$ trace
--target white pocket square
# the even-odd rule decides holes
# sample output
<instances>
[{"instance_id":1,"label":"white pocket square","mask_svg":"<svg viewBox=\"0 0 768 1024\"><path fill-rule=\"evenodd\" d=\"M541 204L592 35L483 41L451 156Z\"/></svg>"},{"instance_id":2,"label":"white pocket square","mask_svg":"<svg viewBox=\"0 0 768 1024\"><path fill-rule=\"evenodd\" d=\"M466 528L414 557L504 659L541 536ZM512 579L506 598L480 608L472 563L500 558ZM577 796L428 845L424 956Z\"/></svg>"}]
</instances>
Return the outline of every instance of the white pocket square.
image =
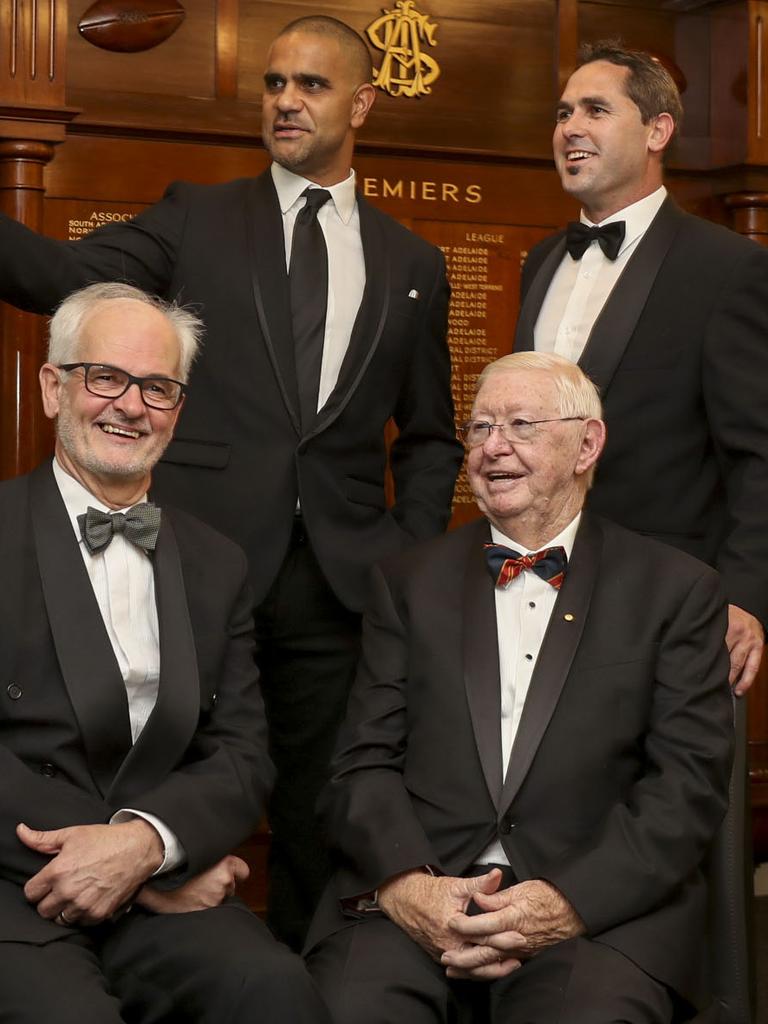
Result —
<instances>
[{"instance_id":1,"label":"white pocket square","mask_svg":"<svg viewBox=\"0 0 768 1024\"><path fill-rule=\"evenodd\" d=\"M409 292L408 297L411 299L419 299L420 296L418 290L412 288Z\"/></svg>"}]
</instances>

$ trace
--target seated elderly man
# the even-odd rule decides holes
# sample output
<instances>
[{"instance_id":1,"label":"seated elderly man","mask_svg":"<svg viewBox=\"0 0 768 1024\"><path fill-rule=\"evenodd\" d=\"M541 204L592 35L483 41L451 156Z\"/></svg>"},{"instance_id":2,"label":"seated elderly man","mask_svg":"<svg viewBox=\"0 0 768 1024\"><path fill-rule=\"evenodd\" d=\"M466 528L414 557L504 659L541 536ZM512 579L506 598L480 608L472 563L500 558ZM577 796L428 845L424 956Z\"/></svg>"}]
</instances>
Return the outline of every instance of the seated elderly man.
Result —
<instances>
[{"instance_id":1,"label":"seated elderly man","mask_svg":"<svg viewBox=\"0 0 768 1024\"><path fill-rule=\"evenodd\" d=\"M366 621L363 659L323 802L338 870L313 923L308 962L338 1024L434 1024L454 1020L458 1005L484 1003L483 1012L494 1024L658 1024L684 1018L696 1000L705 890L700 865L726 806L732 742L725 604L716 573L691 557L580 510L606 436L596 389L577 367L558 356L527 352L502 358L482 373L470 423L463 428L470 482L484 519L411 551L377 571Z\"/></svg>"},{"instance_id":2,"label":"seated elderly man","mask_svg":"<svg viewBox=\"0 0 768 1024\"><path fill-rule=\"evenodd\" d=\"M317 1022L328 1018L301 961L280 945L232 893L248 867L228 852L257 826L273 771L266 752L266 729L254 662L245 556L234 544L189 516L146 502L151 470L169 441L180 410L200 328L198 319L126 285L97 284L74 294L62 304L51 322L49 359L40 372L44 411L56 421L55 457L27 476L0 484L0 694L0 1019L20 1024L104 1024L160 1022Z\"/></svg>"}]
</instances>

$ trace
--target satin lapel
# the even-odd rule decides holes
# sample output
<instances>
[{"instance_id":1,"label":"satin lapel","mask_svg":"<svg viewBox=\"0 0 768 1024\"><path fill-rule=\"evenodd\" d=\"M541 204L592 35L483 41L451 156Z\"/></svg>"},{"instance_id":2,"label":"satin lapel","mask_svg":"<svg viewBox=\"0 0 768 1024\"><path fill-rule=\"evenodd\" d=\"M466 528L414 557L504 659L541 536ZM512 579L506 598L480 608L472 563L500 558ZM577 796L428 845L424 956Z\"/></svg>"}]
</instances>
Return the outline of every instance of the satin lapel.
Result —
<instances>
[{"instance_id":1,"label":"satin lapel","mask_svg":"<svg viewBox=\"0 0 768 1024\"><path fill-rule=\"evenodd\" d=\"M593 328L579 362L580 367L587 373L604 394L608 388L635 329L661 266L685 216L668 197L638 245L608 298Z\"/></svg>"},{"instance_id":2,"label":"satin lapel","mask_svg":"<svg viewBox=\"0 0 768 1024\"><path fill-rule=\"evenodd\" d=\"M249 245L249 259L254 297L263 338L273 365L282 397L296 432L300 434L300 422L291 316L290 294L286 269L284 231L280 208L270 172L266 172L249 183L246 198L247 223L246 228Z\"/></svg>"},{"instance_id":3,"label":"satin lapel","mask_svg":"<svg viewBox=\"0 0 768 1024\"><path fill-rule=\"evenodd\" d=\"M530 767L559 699L582 635L598 570L602 545L600 528L584 513L575 542L566 577L555 604L534 671L510 757L501 798L501 810L505 809L514 799ZM574 616L567 621L565 615Z\"/></svg>"},{"instance_id":4,"label":"satin lapel","mask_svg":"<svg viewBox=\"0 0 768 1024\"><path fill-rule=\"evenodd\" d=\"M338 417L352 397L378 346L389 309L390 283L390 262L385 234L381 225L382 215L358 196L358 204L361 238L364 257L366 278L363 296L351 334L348 348L341 366L337 383L325 404L320 411L311 431L311 436L324 429Z\"/></svg>"},{"instance_id":5,"label":"satin lapel","mask_svg":"<svg viewBox=\"0 0 768 1024\"><path fill-rule=\"evenodd\" d=\"M463 664L466 692L473 729L486 783L495 806L498 807L502 789L503 773L501 746L501 703L496 614L493 582L488 571L483 551L483 543L490 541L490 532L486 521L481 521L474 532L475 541L470 546L466 564L463 591Z\"/></svg>"},{"instance_id":6,"label":"satin lapel","mask_svg":"<svg viewBox=\"0 0 768 1024\"><path fill-rule=\"evenodd\" d=\"M31 518L46 609L60 668L81 732L91 773L102 794L106 791L131 745L131 734L126 691L72 527L49 464L35 471L30 478Z\"/></svg>"},{"instance_id":7,"label":"satin lapel","mask_svg":"<svg viewBox=\"0 0 768 1024\"><path fill-rule=\"evenodd\" d=\"M164 516L154 557L155 588L160 636L160 681L157 702L145 726L115 779L109 794L113 802L120 803L121 794L130 797L149 788L173 770L187 748L195 732L200 710L200 691L196 651L176 537L169 519Z\"/></svg>"},{"instance_id":8,"label":"satin lapel","mask_svg":"<svg viewBox=\"0 0 768 1024\"><path fill-rule=\"evenodd\" d=\"M519 314L515 338L515 351L526 351L534 349L534 328L551 281L565 254L565 236L557 242L545 258L534 277L525 297Z\"/></svg>"}]
</instances>

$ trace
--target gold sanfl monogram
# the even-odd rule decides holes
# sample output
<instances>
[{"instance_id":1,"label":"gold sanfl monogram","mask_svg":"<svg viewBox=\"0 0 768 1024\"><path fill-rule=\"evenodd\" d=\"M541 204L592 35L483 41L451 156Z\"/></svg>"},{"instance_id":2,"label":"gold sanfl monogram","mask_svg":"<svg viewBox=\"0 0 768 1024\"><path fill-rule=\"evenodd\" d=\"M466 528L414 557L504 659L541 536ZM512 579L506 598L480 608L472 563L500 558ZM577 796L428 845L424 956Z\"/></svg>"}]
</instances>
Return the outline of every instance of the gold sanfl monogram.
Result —
<instances>
[{"instance_id":1,"label":"gold sanfl monogram","mask_svg":"<svg viewBox=\"0 0 768 1024\"><path fill-rule=\"evenodd\" d=\"M382 16L369 25L366 32L373 45L384 53L381 67L374 72L374 84L393 96L418 97L431 93L431 85L440 76L440 68L436 60L424 51L423 47L436 45L435 35L438 27L428 16L417 11L414 0L396 0L395 8L383 10Z\"/></svg>"}]
</instances>

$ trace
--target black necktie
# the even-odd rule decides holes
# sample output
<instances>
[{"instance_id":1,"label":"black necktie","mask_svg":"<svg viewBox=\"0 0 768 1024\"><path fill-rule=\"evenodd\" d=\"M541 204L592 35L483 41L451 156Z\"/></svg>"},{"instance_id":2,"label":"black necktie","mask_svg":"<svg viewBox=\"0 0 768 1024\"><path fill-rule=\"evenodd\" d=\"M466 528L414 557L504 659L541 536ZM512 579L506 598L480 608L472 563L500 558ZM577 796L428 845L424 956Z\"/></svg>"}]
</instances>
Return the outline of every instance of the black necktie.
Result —
<instances>
[{"instance_id":1,"label":"black necktie","mask_svg":"<svg viewBox=\"0 0 768 1024\"><path fill-rule=\"evenodd\" d=\"M328 292L328 258L325 240L317 218L318 209L331 197L326 189L308 188L302 193L306 198L306 204L297 215L292 238L289 277L295 358L302 426L305 432L316 416L325 327Z\"/></svg>"},{"instance_id":2,"label":"black necktie","mask_svg":"<svg viewBox=\"0 0 768 1024\"><path fill-rule=\"evenodd\" d=\"M92 555L104 549L110 544L114 534L122 532L131 543L148 551L155 550L161 519L161 509L149 502L144 502L130 508L126 513L117 512L112 514L88 507L86 513L79 515L77 519L84 544Z\"/></svg>"},{"instance_id":3,"label":"black necktie","mask_svg":"<svg viewBox=\"0 0 768 1024\"><path fill-rule=\"evenodd\" d=\"M569 222L567 226L566 243L567 250L574 260L580 260L592 241L596 240L606 257L612 261L616 260L625 235L625 221L619 221L607 224L600 227L592 226L579 222Z\"/></svg>"},{"instance_id":4,"label":"black necktie","mask_svg":"<svg viewBox=\"0 0 768 1024\"><path fill-rule=\"evenodd\" d=\"M559 546L524 555L517 551L504 546L489 543L484 545L487 563L495 585L505 590L514 579L526 570L531 571L556 589L560 589L563 582L567 566L567 556L564 548Z\"/></svg>"}]
</instances>

